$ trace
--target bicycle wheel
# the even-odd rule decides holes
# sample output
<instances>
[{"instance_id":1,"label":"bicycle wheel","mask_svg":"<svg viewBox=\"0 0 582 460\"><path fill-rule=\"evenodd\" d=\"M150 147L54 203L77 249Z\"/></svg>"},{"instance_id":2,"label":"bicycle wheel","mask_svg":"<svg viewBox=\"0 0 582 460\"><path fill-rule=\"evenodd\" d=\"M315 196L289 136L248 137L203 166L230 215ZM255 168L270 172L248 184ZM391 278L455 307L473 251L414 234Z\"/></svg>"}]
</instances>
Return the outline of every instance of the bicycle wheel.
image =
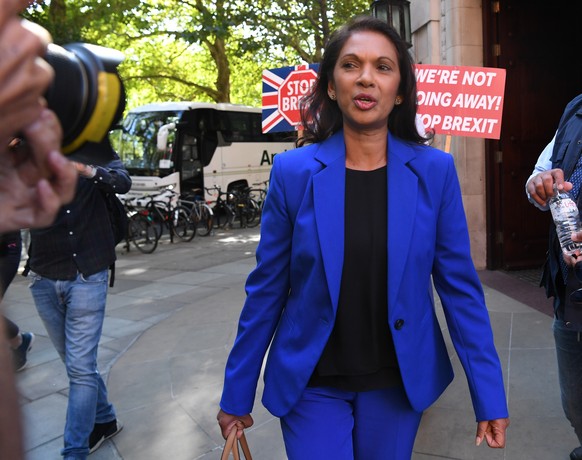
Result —
<instances>
[{"instance_id":1,"label":"bicycle wheel","mask_svg":"<svg viewBox=\"0 0 582 460\"><path fill-rule=\"evenodd\" d=\"M207 236L211 233L213 225L213 215L211 210L209 206L205 204L198 204L199 218L197 214L196 216L197 220L196 224L197 228L196 230L199 235L203 236Z\"/></svg>"},{"instance_id":2,"label":"bicycle wheel","mask_svg":"<svg viewBox=\"0 0 582 460\"><path fill-rule=\"evenodd\" d=\"M147 217L138 213L129 218L128 229L128 238L140 252L148 254L153 252L157 248L158 240L156 232L154 227Z\"/></svg>"},{"instance_id":3,"label":"bicycle wheel","mask_svg":"<svg viewBox=\"0 0 582 460\"><path fill-rule=\"evenodd\" d=\"M247 221L246 223L248 228L253 228L259 225L261 217L261 209L257 203L254 199L250 198L247 203L246 211L247 215Z\"/></svg>"},{"instance_id":4,"label":"bicycle wheel","mask_svg":"<svg viewBox=\"0 0 582 460\"><path fill-rule=\"evenodd\" d=\"M174 233L177 237L183 241L189 242L195 237L196 233L196 225L194 221L190 219L190 210L183 206L178 206L172 210L172 229Z\"/></svg>"},{"instance_id":5,"label":"bicycle wheel","mask_svg":"<svg viewBox=\"0 0 582 460\"><path fill-rule=\"evenodd\" d=\"M246 227L247 217L247 207L245 203L240 201L233 204L233 208L235 212L233 219L232 226L234 227L235 221L238 221L240 229Z\"/></svg>"},{"instance_id":6,"label":"bicycle wheel","mask_svg":"<svg viewBox=\"0 0 582 460\"><path fill-rule=\"evenodd\" d=\"M231 226L234 219L234 213L226 204L221 203L213 207L214 220L213 218L214 227L222 229Z\"/></svg>"}]
</instances>

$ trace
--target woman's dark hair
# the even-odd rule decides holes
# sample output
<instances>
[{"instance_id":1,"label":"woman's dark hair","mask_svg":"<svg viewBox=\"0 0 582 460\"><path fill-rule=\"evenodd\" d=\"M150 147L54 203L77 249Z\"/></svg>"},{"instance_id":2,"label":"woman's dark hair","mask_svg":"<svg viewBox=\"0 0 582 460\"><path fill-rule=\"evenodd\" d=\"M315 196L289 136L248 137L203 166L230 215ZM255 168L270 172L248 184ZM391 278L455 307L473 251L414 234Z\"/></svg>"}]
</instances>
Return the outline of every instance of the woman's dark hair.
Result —
<instances>
[{"instance_id":1,"label":"woman's dark hair","mask_svg":"<svg viewBox=\"0 0 582 460\"><path fill-rule=\"evenodd\" d=\"M358 16L334 32L331 36L325 48L322 61L319 66L318 78L310 93L301 102L301 117L303 129L303 134L297 141L298 146L324 140L343 127L343 118L337 102L330 99L328 95L328 84L333 78L333 72L340 53L346 42L355 32L370 31L379 33L385 36L396 47L401 78L398 94L404 99L400 105L395 105L389 116L388 123L391 132L396 136L408 141L422 144L428 140L419 134L416 128L415 119L417 107L417 95L414 65L406 44L393 27L383 21L370 16Z\"/></svg>"}]
</instances>

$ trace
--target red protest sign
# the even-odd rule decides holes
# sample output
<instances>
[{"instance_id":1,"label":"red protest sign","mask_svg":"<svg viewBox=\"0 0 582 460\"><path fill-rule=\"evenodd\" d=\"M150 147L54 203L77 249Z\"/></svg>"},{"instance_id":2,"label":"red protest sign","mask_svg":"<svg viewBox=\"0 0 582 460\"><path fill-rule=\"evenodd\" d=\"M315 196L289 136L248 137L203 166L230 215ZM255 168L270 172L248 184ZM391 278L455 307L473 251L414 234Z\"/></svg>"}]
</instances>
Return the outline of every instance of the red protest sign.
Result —
<instances>
[{"instance_id":1,"label":"red protest sign","mask_svg":"<svg viewBox=\"0 0 582 460\"><path fill-rule=\"evenodd\" d=\"M426 129L434 129L435 133L442 134L499 139L500 135L505 83L505 69L480 67L423 65L419 64L415 66L417 81L418 105L418 113Z\"/></svg>"},{"instance_id":2,"label":"red protest sign","mask_svg":"<svg viewBox=\"0 0 582 460\"><path fill-rule=\"evenodd\" d=\"M300 70L294 70L288 75L279 88L278 97L278 108L280 113L287 122L292 126L297 126L301 123L300 110L300 100L309 93L317 78L317 73L312 68Z\"/></svg>"},{"instance_id":3,"label":"red protest sign","mask_svg":"<svg viewBox=\"0 0 582 460\"><path fill-rule=\"evenodd\" d=\"M317 78L318 64L301 64L299 65L263 70L262 79L262 133L294 131L301 128L300 105L301 99L309 93Z\"/></svg>"}]
</instances>

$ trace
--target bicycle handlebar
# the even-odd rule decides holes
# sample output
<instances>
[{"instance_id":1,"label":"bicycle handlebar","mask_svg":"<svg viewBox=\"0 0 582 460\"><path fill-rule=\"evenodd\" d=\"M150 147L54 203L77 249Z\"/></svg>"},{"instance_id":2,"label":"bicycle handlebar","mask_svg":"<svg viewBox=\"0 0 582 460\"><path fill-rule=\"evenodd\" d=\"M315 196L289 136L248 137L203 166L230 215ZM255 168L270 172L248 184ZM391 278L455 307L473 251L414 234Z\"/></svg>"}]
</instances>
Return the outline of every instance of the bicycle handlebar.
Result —
<instances>
[{"instance_id":1,"label":"bicycle handlebar","mask_svg":"<svg viewBox=\"0 0 582 460\"><path fill-rule=\"evenodd\" d=\"M233 192L223 192L220 186L214 186L212 187L205 187L205 190L210 193L213 191L216 191L219 197L225 195L232 196L233 194Z\"/></svg>"}]
</instances>

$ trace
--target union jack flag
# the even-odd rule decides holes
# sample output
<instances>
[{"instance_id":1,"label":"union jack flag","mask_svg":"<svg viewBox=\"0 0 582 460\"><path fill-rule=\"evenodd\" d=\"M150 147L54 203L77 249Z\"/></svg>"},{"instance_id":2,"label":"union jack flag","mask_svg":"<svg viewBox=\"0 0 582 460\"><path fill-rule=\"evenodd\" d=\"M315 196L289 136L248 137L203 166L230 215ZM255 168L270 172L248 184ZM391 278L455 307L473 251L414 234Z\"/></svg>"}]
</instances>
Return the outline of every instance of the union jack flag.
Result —
<instances>
[{"instance_id":1,"label":"union jack flag","mask_svg":"<svg viewBox=\"0 0 582 460\"><path fill-rule=\"evenodd\" d=\"M279 110L278 103L278 91L282 84L291 72L298 70L303 70L312 69L317 72L319 64L302 64L304 65L291 66L267 70L263 70L262 77L262 133L273 132L279 132L294 131L299 128L296 126L292 126L283 116Z\"/></svg>"}]
</instances>

